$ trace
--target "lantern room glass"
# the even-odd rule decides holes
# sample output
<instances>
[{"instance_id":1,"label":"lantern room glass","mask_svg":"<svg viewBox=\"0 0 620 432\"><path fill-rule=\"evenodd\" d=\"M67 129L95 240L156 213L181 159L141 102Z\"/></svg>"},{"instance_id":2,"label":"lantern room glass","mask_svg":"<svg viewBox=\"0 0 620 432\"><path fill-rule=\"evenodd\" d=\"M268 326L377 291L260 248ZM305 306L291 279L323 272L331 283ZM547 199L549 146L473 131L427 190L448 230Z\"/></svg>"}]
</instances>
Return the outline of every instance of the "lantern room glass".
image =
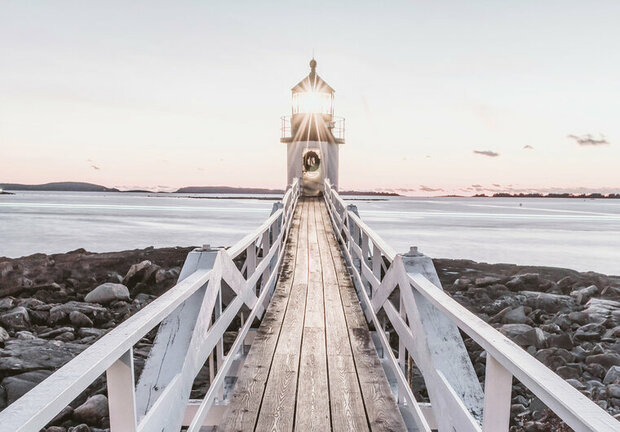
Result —
<instances>
[{"instance_id":1,"label":"lantern room glass","mask_svg":"<svg viewBox=\"0 0 620 432\"><path fill-rule=\"evenodd\" d=\"M311 91L309 92L300 92L292 94L293 114L307 113L324 114L333 115L333 94L325 92Z\"/></svg>"}]
</instances>

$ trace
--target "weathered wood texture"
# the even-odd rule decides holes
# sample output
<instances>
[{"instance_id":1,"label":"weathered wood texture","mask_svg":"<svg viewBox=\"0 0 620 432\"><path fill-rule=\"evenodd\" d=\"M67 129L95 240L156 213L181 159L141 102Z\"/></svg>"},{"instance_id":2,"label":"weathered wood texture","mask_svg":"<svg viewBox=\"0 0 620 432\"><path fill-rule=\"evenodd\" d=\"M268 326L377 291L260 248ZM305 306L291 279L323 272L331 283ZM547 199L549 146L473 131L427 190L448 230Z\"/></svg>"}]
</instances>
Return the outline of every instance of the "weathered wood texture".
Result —
<instances>
[{"instance_id":1,"label":"weathered wood texture","mask_svg":"<svg viewBox=\"0 0 620 432\"><path fill-rule=\"evenodd\" d=\"M274 292L274 296L258 331L235 387L228 412L218 430L227 431L354 431L402 431L406 429L369 334L359 302L331 226L324 202L319 199L302 199L298 205L284 259L281 277Z\"/></svg>"}]
</instances>

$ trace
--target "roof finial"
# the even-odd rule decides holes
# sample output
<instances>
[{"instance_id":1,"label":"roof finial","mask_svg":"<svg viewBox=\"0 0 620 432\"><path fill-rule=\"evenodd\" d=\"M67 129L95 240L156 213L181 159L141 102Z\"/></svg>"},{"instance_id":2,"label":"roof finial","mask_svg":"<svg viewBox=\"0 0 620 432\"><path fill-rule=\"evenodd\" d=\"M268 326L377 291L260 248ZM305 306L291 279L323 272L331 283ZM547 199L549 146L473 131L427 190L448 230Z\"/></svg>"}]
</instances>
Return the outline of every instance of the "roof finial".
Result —
<instances>
[{"instance_id":1,"label":"roof finial","mask_svg":"<svg viewBox=\"0 0 620 432\"><path fill-rule=\"evenodd\" d=\"M317 63L315 59L313 58L315 57L313 57L310 62L311 72L315 72L315 70Z\"/></svg>"}]
</instances>

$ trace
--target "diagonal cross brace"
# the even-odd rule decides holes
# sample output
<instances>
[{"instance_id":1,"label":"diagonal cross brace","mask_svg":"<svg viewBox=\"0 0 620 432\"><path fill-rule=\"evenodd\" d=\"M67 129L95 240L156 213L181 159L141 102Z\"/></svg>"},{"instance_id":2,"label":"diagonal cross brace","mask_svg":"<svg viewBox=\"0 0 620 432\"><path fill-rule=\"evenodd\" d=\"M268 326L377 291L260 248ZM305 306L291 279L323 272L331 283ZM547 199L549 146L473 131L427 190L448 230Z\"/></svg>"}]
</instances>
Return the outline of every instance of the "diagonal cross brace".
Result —
<instances>
[{"instance_id":1,"label":"diagonal cross brace","mask_svg":"<svg viewBox=\"0 0 620 432\"><path fill-rule=\"evenodd\" d=\"M402 255L402 263L406 272L401 287L401 293L409 322L415 336L412 354L424 377L431 402L435 409L440 431L465 430L477 431L482 418L483 392L457 326L439 311L421 294L409 284L409 275L420 274L441 289L441 285L432 261L429 257L421 254Z\"/></svg>"}]
</instances>

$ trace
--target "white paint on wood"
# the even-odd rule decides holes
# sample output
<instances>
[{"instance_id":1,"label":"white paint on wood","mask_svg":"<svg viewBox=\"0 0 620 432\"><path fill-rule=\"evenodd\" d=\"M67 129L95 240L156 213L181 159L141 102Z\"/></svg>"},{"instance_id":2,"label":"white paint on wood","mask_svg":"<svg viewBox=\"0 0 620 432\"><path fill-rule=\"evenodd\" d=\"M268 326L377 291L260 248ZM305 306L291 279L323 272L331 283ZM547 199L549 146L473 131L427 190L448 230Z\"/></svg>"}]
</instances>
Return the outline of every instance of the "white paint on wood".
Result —
<instances>
[{"instance_id":1,"label":"white paint on wood","mask_svg":"<svg viewBox=\"0 0 620 432\"><path fill-rule=\"evenodd\" d=\"M485 385L485 397L483 427L484 432L505 432L509 431L511 402L512 382L512 374L491 356L487 354L486 362Z\"/></svg>"},{"instance_id":2,"label":"white paint on wood","mask_svg":"<svg viewBox=\"0 0 620 432\"><path fill-rule=\"evenodd\" d=\"M117 360L112 365L106 372L108 397L110 426L112 432L135 432L137 428L136 413L136 406L134 384L133 351L130 349Z\"/></svg>"}]
</instances>

